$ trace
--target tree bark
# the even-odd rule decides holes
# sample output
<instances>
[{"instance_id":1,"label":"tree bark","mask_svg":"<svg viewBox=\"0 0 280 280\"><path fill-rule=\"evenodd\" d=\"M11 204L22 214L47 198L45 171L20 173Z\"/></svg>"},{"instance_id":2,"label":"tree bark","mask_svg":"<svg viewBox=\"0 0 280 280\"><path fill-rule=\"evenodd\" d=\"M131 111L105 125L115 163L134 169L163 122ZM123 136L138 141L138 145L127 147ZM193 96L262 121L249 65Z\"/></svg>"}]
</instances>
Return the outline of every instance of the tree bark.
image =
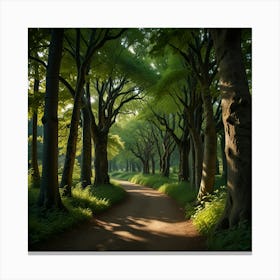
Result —
<instances>
[{"instance_id":1,"label":"tree bark","mask_svg":"<svg viewBox=\"0 0 280 280\"><path fill-rule=\"evenodd\" d=\"M222 160L223 168L222 175L226 182L227 180L227 161L225 153L225 137L224 132L221 136L221 141L220 139L221 145L222 156Z\"/></svg>"},{"instance_id":2,"label":"tree bark","mask_svg":"<svg viewBox=\"0 0 280 280\"><path fill-rule=\"evenodd\" d=\"M91 172L92 166L91 168L92 156L91 133L90 118L89 111L88 113L88 109L85 105L82 110L82 122L83 120L82 129L82 138L83 144L82 149L81 170L81 179L82 187L84 188L89 185L91 185Z\"/></svg>"},{"instance_id":3,"label":"tree bark","mask_svg":"<svg viewBox=\"0 0 280 280\"><path fill-rule=\"evenodd\" d=\"M202 175L202 165L203 159L202 142L201 138L199 134L195 129L191 128L190 127L190 132L193 142L194 151L195 155L195 189L199 189L200 184Z\"/></svg>"},{"instance_id":4,"label":"tree bark","mask_svg":"<svg viewBox=\"0 0 280 280\"><path fill-rule=\"evenodd\" d=\"M199 192L197 197L200 201L207 194L209 194L213 192L215 180L216 163L217 147L216 133L213 112L212 100L209 86L204 86L202 96L204 113L205 129L203 161L202 178L200 183L200 187Z\"/></svg>"},{"instance_id":5,"label":"tree bark","mask_svg":"<svg viewBox=\"0 0 280 280\"><path fill-rule=\"evenodd\" d=\"M226 228L231 227L246 219L251 224L251 190L252 188L251 167L251 96L249 90L245 69L242 59L241 46L241 29L213 29L211 32L213 38L217 59L219 64L220 84L222 99L222 115L225 133L225 152L227 160L227 176L228 196L224 214L217 228Z\"/></svg>"},{"instance_id":6,"label":"tree bark","mask_svg":"<svg viewBox=\"0 0 280 280\"><path fill-rule=\"evenodd\" d=\"M46 84L45 107L44 115L43 119L44 129L43 161L42 177L38 204L48 209L51 208L63 208L59 192L58 183L58 120L57 116L58 104L59 76L60 65L62 56L63 34L63 29L52 29L51 41L49 49L47 73L46 76Z\"/></svg>"},{"instance_id":7,"label":"tree bark","mask_svg":"<svg viewBox=\"0 0 280 280\"><path fill-rule=\"evenodd\" d=\"M40 187L40 174L38 164L38 160L37 141L37 131L38 121L37 106L36 104L34 110L33 108L32 127L32 156L31 160L32 176L32 186L38 188L36 187ZM39 80L37 76L38 76L38 66L39 65L35 64L35 70L34 89L34 93L35 97L38 94L39 90Z\"/></svg>"},{"instance_id":8,"label":"tree bark","mask_svg":"<svg viewBox=\"0 0 280 280\"><path fill-rule=\"evenodd\" d=\"M151 165L152 173L154 176L155 172L155 162L154 155L151 155Z\"/></svg>"},{"instance_id":9,"label":"tree bark","mask_svg":"<svg viewBox=\"0 0 280 280\"><path fill-rule=\"evenodd\" d=\"M70 131L67 144L67 149L66 153L64 167L60 187L64 188L63 195L66 196L71 197L72 179L73 172L76 153L77 140L78 136L78 131L80 116L81 105L81 101L83 89L85 82L86 69L85 68L87 64L85 62L81 67L79 72L77 84L75 92L74 106L73 108L71 120Z\"/></svg>"},{"instance_id":10,"label":"tree bark","mask_svg":"<svg viewBox=\"0 0 280 280\"><path fill-rule=\"evenodd\" d=\"M33 113L32 124L33 125L32 130L32 156L31 160L32 176L32 186L37 188L40 187L40 174L38 165L38 161L37 142L37 133L38 117L37 112L34 111Z\"/></svg>"},{"instance_id":11,"label":"tree bark","mask_svg":"<svg viewBox=\"0 0 280 280\"><path fill-rule=\"evenodd\" d=\"M179 157L180 155L179 164L179 171L178 178L179 176L179 181L184 182L189 180L189 163L188 159L190 148L189 141L182 141L178 147L179 149Z\"/></svg>"},{"instance_id":12,"label":"tree bark","mask_svg":"<svg viewBox=\"0 0 280 280\"><path fill-rule=\"evenodd\" d=\"M108 134L106 133L101 133L94 135L95 156L94 164L95 166L95 176L94 185L96 186L110 183L108 172L108 159L107 154Z\"/></svg>"},{"instance_id":13,"label":"tree bark","mask_svg":"<svg viewBox=\"0 0 280 280\"><path fill-rule=\"evenodd\" d=\"M142 162L143 166L143 174L149 174L150 173L149 164L149 159L146 159Z\"/></svg>"}]
</instances>

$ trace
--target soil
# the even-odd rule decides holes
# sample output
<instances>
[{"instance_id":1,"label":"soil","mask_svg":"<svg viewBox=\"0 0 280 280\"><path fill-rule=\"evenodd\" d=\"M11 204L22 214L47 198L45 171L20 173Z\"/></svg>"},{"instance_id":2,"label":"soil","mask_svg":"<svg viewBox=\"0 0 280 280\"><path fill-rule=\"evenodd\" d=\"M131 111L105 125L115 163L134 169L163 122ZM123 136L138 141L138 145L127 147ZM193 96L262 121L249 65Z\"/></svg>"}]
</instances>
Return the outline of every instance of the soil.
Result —
<instances>
[{"instance_id":1,"label":"soil","mask_svg":"<svg viewBox=\"0 0 280 280\"><path fill-rule=\"evenodd\" d=\"M205 239L199 235L191 221L185 219L183 209L180 208L173 199L151 188L124 181L119 181L121 185L125 188L128 194L126 200L122 203L113 207L107 211L94 217L88 222L82 224L66 232L59 234L48 240L32 246L29 251L202 251L206 250Z\"/></svg>"}]
</instances>

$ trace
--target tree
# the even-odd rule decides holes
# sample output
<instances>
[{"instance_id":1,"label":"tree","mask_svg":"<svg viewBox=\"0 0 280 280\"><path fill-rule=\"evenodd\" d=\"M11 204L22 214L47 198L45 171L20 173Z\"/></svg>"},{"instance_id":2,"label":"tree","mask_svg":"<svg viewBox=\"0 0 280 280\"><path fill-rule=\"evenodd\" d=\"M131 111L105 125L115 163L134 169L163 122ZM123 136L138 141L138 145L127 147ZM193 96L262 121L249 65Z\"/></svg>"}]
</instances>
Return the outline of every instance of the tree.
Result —
<instances>
[{"instance_id":1,"label":"tree","mask_svg":"<svg viewBox=\"0 0 280 280\"><path fill-rule=\"evenodd\" d=\"M33 88L32 105L32 156L31 160L32 178L32 184L35 188L40 186L40 175L38 163L37 139L38 116L38 108L39 104L38 100L39 94L39 82L40 84L39 77L38 65L36 62L34 65L34 84Z\"/></svg>"},{"instance_id":2,"label":"tree","mask_svg":"<svg viewBox=\"0 0 280 280\"><path fill-rule=\"evenodd\" d=\"M150 172L150 167L149 162L151 158L153 152L154 146L153 136L149 126L144 122L138 122L133 124L138 126L134 128L131 133L133 134L134 138L134 139L132 143L128 143L128 149L132 152L134 156L140 160L142 164L142 173L145 174L149 174Z\"/></svg>"},{"instance_id":3,"label":"tree","mask_svg":"<svg viewBox=\"0 0 280 280\"><path fill-rule=\"evenodd\" d=\"M220 88L222 100L222 115L225 133L225 152L227 160L227 179L228 195L224 213L218 227L225 228L231 227L243 220L251 221L251 182L251 163L251 96L249 91L248 82L242 57L241 46L241 29L212 29L211 33L214 43L219 69Z\"/></svg>"},{"instance_id":4,"label":"tree","mask_svg":"<svg viewBox=\"0 0 280 280\"><path fill-rule=\"evenodd\" d=\"M93 136L95 155L94 163L95 175L94 185L109 184L108 165L107 147L108 145L108 136L110 128L115 122L118 116L122 111L123 107L129 102L142 99L141 95L141 91L138 87L128 85L129 81L124 77L118 78L114 78L110 76L104 81L100 82L98 78L95 79L95 88L98 97L97 106L97 118L92 112L91 117L91 123Z\"/></svg>"},{"instance_id":5,"label":"tree","mask_svg":"<svg viewBox=\"0 0 280 280\"><path fill-rule=\"evenodd\" d=\"M170 134L166 129L162 129L162 127L159 122L155 122L157 121L151 119L150 122L152 123L151 130L154 141L158 152L160 163L159 165L160 169L160 173L165 177L169 177L170 167L170 162L171 156L176 146L175 142ZM173 124L175 127L175 120L173 117Z\"/></svg>"},{"instance_id":6,"label":"tree","mask_svg":"<svg viewBox=\"0 0 280 280\"><path fill-rule=\"evenodd\" d=\"M174 49L178 51L195 74L198 81L201 87L203 106L205 127L204 132L204 142L203 165L202 176L198 196L198 200L200 200L208 193L212 193L214 188L216 160L215 156L217 152L217 148L215 126L213 112L212 98L211 95L210 86L217 72L216 61L211 59L211 51L213 43L209 35L209 32L198 30L198 32L191 31L193 41L188 39L188 48L186 52L170 44Z\"/></svg>"},{"instance_id":7,"label":"tree","mask_svg":"<svg viewBox=\"0 0 280 280\"><path fill-rule=\"evenodd\" d=\"M43 120L44 128L43 164L42 175L38 205L48 209L51 208L63 208L59 192L58 183L58 120L57 116L58 102L59 76L60 63L62 56L63 35L64 29L52 29L51 40L49 50L47 71L46 78L46 84L45 107Z\"/></svg>"}]
</instances>

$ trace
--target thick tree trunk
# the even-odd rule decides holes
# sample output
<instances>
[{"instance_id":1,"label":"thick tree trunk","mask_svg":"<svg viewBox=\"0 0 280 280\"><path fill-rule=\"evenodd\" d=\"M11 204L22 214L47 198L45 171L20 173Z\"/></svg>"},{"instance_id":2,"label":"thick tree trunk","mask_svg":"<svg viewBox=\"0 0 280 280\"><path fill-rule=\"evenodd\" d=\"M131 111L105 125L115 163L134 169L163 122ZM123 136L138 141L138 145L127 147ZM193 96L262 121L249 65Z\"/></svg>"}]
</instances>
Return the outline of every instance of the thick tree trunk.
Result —
<instances>
[{"instance_id":1,"label":"thick tree trunk","mask_svg":"<svg viewBox=\"0 0 280 280\"><path fill-rule=\"evenodd\" d=\"M108 134L104 133L100 133L95 135L94 136L95 157L94 164L95 172L95 176L94 185L96 186L110 183L108 172L108 163L107 150L108 138Z\"/></svg>"},{"instance_id":2,"label":"thick tree trunk","mask_svg":"<svg viewBox=\"0 0 280 280\"><path fill-rule=\"evenodd\" d=\"M231 227L243 220L251 221L251 179L251 101L245 69L242 61L241 44L241 29L212 29L211 33L214 41L214 45L219 66L220 81L220 85L222 97L222 114L225 133L225 150L227 161L227 176L228 196L225 211L218 227L225 228Z\"/></svg>"},{"instance_id":3,"label":"thick tree trunk","mask_svg":"<svg viewBox=\"0 0 280 280\"><path fill-rule=\"evenodd\" d=\"M207 194L209 194L213 192L215 180L216 163L217 147L217 142L213 112L212 100L209 87L204 86L203 91L202 98L203 102L204 114L205 125L204 140L203 166L202 175L199 192L197 197L200 201Z\"/></svg>"},{"instance_id":4,"label":"thick tree trunk","mask_svg":"<svg viewBox=\"0 0 280 280\"><path fill-rule=\"evenodd\" d=\"M58 120L57 116L58 104L59 76L59 72L62 54L63 36L63 29L53 29L52 31L50 47L49 48L48 63L46 79L45 109L43 118L44 130L43 160L42 178L40 188L40 192L38 205L47 208L63 208L59 192L58 183Z\"/></svg>"},{"instance_id":5,"label":"thick tree trunk","mask_svg":"<svg viewBox=\"0 0 280 280\"><path fill-rule=\"evenodd\" d=\"M92 160L92 152L91 137L91 133L90 116L88 110L89 109L85 106L82 110L82 122L83 120L82 127L82 138L83 144L82 149L81 170L81 179L82 187L84 188L89 185L91 185L91 173L92 168L91 164Z\"/></svg>"},{"instance_id":6,"label":"thick tree trunk","mask_svg":"<svg viewBox=\"0 0 280 280\"><path fill-rule=\"evenodd\" d=\"M170 163L171 153L169 152L168 151L165 155L164 160L163 158L164 162L163 169L161 174L163 174L161 175L168 178L170 174Z\"/></svg>"},{"instance_id":7,"label":"thick tree trunk","mask_svg":"<svg viewBox=\"0 0 280 280\"><path fill-rule=\"evenodd\" d=\"M149 159L144 159L146 160L142 161L143 167L143 174L149 174L150 172L149 163Z\"/></svg>"}]
</instances>

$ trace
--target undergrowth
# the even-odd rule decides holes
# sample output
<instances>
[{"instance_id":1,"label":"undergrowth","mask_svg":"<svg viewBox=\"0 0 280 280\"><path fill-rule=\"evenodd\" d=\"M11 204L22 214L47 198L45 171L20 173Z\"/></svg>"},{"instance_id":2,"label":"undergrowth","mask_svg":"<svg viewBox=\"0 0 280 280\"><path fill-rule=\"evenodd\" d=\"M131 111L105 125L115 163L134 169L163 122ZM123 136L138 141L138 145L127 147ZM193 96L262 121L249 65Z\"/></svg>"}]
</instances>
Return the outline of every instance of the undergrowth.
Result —
<instances>
[{"instance_id":1,"label":"undergrowth","mask_svg":"<svg viewBox=\"0 0 280 280\"><path fill-rule=\"evenodd\" d=\"M99 213L106 210L116 203L122 200L126 194L125 190L115 183L113 184L95 187L89 186L87 188L83 189L78 185L72 189L72 198L68 198L62 197L62 202L68 211L64 212L56 210L42 211L43 209L37 206L37 201L39 193L39 189L31 188L28 189L28 204L29 202L28 211L28 220L29 242L30 245L48 238L52 235L66 230L81 222L88 220L95 214Z\"/></svg>"}]
</instances>

